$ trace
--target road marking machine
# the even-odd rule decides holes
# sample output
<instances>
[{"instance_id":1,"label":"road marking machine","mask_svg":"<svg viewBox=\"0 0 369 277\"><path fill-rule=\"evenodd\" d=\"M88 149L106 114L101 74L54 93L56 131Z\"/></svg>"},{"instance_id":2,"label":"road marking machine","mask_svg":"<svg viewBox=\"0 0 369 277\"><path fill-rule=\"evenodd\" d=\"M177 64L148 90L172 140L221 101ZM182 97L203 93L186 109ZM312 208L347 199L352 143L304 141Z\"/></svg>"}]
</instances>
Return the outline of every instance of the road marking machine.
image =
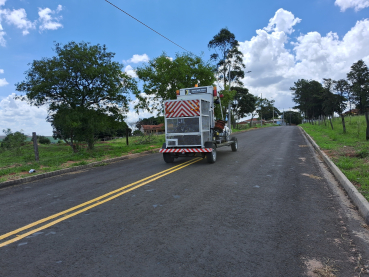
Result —
<instances>
[{"instance_id":1,"label":"road marking machine","mask_svg":"<svg viewBox=\"0 0 369 277\"><path fill-rule=\"evenodd\" d=\"M230 138L231 132L230 127L226 126L226 122L222 120L215 120L214 111L214 105L220 103L221 96L217 91L216 87L208 86L203 87L185 88L176 91L177 96L177 100L168 100L164 102L165 132L165 142L160 150L166 163L172 163L174 159L179 157L198 156L206 157L209 163L214 163L217 157L216 150L218 147L230 146L233 152L238 150L238 142L236 137Z\"/></svg>"}]
</instances>

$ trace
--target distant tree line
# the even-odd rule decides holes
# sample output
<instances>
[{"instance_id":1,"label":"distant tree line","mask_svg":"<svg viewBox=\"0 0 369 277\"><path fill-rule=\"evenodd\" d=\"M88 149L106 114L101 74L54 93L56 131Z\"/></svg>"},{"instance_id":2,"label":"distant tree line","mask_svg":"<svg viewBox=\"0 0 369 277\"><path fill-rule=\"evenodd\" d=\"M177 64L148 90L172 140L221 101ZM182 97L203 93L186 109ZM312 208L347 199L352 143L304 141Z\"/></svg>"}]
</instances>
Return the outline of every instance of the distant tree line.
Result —
<instances>
[{"instance_id":1,"label":"distant tree line","mask_svg":"<svg viewBox=\"0 0 369 277\"><path fill-rule=\"evenodd\" d=\"M349 104L350 113L352 110L352 104L357 110L358 108L360 114L365 114L367 126L366 133L366 139L369 140L369 71L367 66L363 60L359 60L351 66L351 70L347 75L347 79L334 80L330 79L324 79L323 84L314 80L299 79L290 89L293 93L293 101L297 104L294 108L299 109L303 115L304 118L312 123L318 118L329 119L331 126L333 130L332 118L335 113L339 114L342 120L343 132L346 133L344 112Z\"/></svg>"}]
</instances>

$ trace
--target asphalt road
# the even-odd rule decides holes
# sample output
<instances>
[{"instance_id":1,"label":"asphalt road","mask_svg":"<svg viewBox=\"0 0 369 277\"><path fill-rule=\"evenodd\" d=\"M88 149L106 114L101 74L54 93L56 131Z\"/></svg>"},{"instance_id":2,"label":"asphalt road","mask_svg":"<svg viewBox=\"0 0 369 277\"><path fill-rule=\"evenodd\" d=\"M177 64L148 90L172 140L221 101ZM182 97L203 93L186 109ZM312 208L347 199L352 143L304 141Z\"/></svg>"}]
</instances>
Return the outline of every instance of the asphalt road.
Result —
<instances>
[{"instance_id":1,"label":"asphalt road","mask_svg":"<svg viewBox=\"0 0 369 277\"><path fill-rule=\"evenodd\" d=\"M318 270L329 271L337 276L360 276L366 276L364 270L369 261L369 231L362 226L364 222L310 146L298 128L286 126L261 129L238 134L239 150L233 153L229 147L219 148L216 164L208 164L205 159L178 159L172 164L166 164L159 153L45 179L0 190L0 276L317 276Z\"/></svg>"}]
</instances>

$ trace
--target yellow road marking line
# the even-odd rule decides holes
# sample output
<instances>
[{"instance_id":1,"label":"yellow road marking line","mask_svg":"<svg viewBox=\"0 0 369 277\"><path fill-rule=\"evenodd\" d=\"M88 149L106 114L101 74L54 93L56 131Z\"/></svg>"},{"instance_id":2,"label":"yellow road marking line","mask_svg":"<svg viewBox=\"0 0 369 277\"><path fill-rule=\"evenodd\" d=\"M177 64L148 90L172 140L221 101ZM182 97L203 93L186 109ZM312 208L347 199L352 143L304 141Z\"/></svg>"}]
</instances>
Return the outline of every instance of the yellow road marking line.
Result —
<instances>
[{"instance_id":1,"label":"yellow road marking line","mask_svg":"<svg viewBox=\"0 0 369 277\"><path fill-rule=\"evenodd\" d=\"M0 243L0 248L11 243L17 241L34 233L49 227L67 219L90 209L94 207L102 204L118 197L124 194L158 179L181 169L188 166L201 160L201 158L197 158L199 159L194 159L158 173L145 178L123 187L81 204L59 213L53 215L35 222L13 231L0 236L0 240L1 240L15 234L55 218L59 216L82 207L120 191L124 191L84 208L73 213L60 218L47 224L23 234L2 243ZM156 178L150 179L152 177ZM133 188L126 189L130 187ZM151 180L146 181L147 179ZM141 183L144 180L145 182ZM139 183L139 185L135 185Z\"/></svg>"},{"instance_id":2,"label":"yellow road marking line","mask_svg":"<svg viewBox=\"0 0 369 277\"><path fill-rule=\"evenodd\" d=\"M150 176L135 182L121 188L120 188L108 193L81 204L73 207L64 211L45 218L20 228L13 231L0 236L0 240L1 240L14 234L32 227L62 215L82 207L94 202L125 189L153 177L182 166L186 164L191 162L192 161L188 161L181 164L153 175Z\"/></svg>"}]
</instances>

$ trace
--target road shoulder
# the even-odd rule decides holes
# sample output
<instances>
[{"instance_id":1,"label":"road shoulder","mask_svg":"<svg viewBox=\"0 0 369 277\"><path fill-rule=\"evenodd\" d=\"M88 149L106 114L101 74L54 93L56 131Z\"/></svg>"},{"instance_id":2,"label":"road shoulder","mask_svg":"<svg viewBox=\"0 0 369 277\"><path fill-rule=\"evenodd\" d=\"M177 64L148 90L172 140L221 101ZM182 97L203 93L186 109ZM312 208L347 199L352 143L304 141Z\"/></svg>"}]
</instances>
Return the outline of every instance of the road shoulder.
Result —
<instances>
[{"instance_id":1,"label":"road shoulder","mask_svg":"<svg viewBox=\"0 0 369 277\"><path fill-rule=\"evenodd\" d=\"M320 148L310 136L299 126L299 128L313 147L321 157L325 163L331 171L342 187L343 187L354 204L358 209L361 215L364 219L366 224L369 225L369 203L364 197L347 178L341 171L332 161Z\"/></svg>"}]
</instances>

